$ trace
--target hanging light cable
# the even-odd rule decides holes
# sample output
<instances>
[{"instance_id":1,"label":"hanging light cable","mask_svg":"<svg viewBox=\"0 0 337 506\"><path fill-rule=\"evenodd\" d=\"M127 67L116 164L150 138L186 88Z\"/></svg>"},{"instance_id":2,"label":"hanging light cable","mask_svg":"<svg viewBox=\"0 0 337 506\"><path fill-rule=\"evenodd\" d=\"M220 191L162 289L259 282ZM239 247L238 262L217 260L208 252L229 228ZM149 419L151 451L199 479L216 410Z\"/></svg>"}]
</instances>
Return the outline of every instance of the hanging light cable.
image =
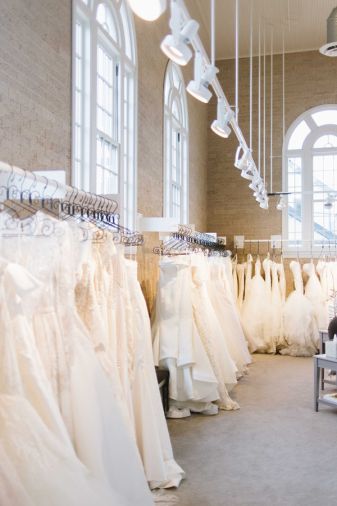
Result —
<instances>
[{"instance_id":1,"label":"hanging light cable","mask_svg":"<svg viewBox=\"0 0 337 506\"><path fill-rule=\"evenodd\" d=\"M211 0L210 4L211 24L211 65L215 67L215 0Z\"/></svg>"},{"instance_id":2,"label":"hanging light cable","mask_svg":"<svg viewBox=\"0 0 337 506\"><path fill-rule=\"evenodd\" d=\"M261 28L260 19L259 21L259 27L258 42L259 46L258 51L259 52L258 59L258 167L259 175L261 172Z\"/></svg>"},{"instance_id":3,"label":"hanging light cable","mask_svg":"<svg viewBox=\"0 0 337 506\"><path fill-rule=\"evenodd\" d=\"M253 17L252 4L251 2L250 15L250 145L249 143L251 152L253 151L253 145L252 147L253 141L252 142L253 134Z\"/></svg>"},{"instance_id":4,"label":"hanging light cable","mask_svg":"<svg viewBox=\"0 0 337 506\"><path fill-rule=\"evenodd\" d=\"M273 95L274 91L273 86L273 50L274 34L274 30L271 26L270 47L270 192L273 193L273 101L274 97Z\"/></svg>"},{"instance_id":5,"label":"hanging light cable","mask_svg":"<svg viewBox=\"0 0 337 506\"><path fill-rule=\"evenodd\" d=\"M263 39L264 37L263 46L264 46L263 51L263 107L263 179L265 183L266 181L266 31L265 22L264 25L264 30Z\"/></svg>"},{"instance_id":6,"label":"hanging light cable","mask_svg":"<svg viewBox=\"0 0 337 506\"><path fill-rule=\"evenodd\" d=\"M285 136L285 38L284 27L283 30L283 42L282 63L282 122L283 140L284 142Z\"/></svg>"},{"instance_id":7,"label":"hanging light cable","mask_svg":"<svg viewBox=\"0 0 337 506\"><path fill-rule=\"evenodd\" d=\"M235 24L235 110L236 120L238 123L239 113L239 0L236 0Z\"/></svg>"}]
</instances>

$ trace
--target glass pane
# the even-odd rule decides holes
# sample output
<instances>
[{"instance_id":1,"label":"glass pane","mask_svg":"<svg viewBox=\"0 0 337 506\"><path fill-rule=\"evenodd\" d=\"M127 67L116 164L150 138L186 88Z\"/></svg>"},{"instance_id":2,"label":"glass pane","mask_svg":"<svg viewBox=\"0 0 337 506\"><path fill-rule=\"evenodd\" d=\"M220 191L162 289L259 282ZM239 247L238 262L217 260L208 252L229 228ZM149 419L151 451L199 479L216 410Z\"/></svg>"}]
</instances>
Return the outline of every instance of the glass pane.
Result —
<instances>
[{"instance_id":1,"label":"glass pane","mask_svg":"<svg viewBox=\"0 0 337 506\"><path fill-rule=\"evenodd\" d=\"M312 114L312 117L315 122L318 126L324 126L322 125L332 124L337 125L337 110L323 110Z\"/></svg>"},{"instance_id":2,"label":"glass pane","mask_svg":"<svg viewBox=\"0 0 337 506\"><path fill-rule=\"evenodd\" d=\"M118 33L114 18L112 13L110 9L104 4L102 3L98 5L97 10L96 17L97 21L102 27L110 36L114 40L118 43Z\"/></svg>"},{"instance_id":3,"label":"glass pane","mask_svg":"<svg viewBox=\"0 0 337 506\"><path fill-rule=\"evenodd\" d=\"M313 157L313 188L314 192L313 197L313 222L315 240L336 241L336 216L337 208L336 204L337 190L337 155L320 155Z\"/></svg>"},{"instance_id":4,"label":"glass pane","mask_svg":"<svg viewBox=\"0 0 337 506\"><path fill-rule=\"evenodd\" d=\"M99 194L117 194L119 190L118 179L118 152L117 148L105 139L97 135L97 140L96 183L96 192Z\"/></svg>"},{"instance_id":5,"label":"glass pane","mask_svg":"<svg viewBox=\"0 0 337 506\"><path fill-rule=\"evenodd\" d=\"M288 191L292 192L288 197L288 239L292 241L297 241L302 239L302 159L299 157L292 157L288 159Z\"/></svg>"},{"instance_id":6,"label":"glass pane","mask_svg":"<svg viewBox=\"0 0 337 506\"><path fill-rule=\"evenodd\" d=\"M304 141L311 130L310 129L306 122L303 120L295 129L289 140L288 149L302 149Z\"/></svg>"},{"instance_id":7,"label":"glass pane","mask_svg":"<svg viewBox=\"0 0 337 506\"><path fill-rule=\"evenodd\" d=\"M117 66L113 60L112 56L102 47L98 45L97 52L97 128L102 132L116 140L117 133L115 127L118 121L117 114L118 109L115 105L117 100L116 80Z\"/></svg>"},{"instance_id":8,"label":"glass pane","mask_svg":"<svg viewBox=\"0 0 337 506\"><path fill-rule=\"evenodd\" d=\"M337 136L333 135L324 135L318 139L314 145L314 148L330 148L337 147Z\"/></svg>"}]
</instances>

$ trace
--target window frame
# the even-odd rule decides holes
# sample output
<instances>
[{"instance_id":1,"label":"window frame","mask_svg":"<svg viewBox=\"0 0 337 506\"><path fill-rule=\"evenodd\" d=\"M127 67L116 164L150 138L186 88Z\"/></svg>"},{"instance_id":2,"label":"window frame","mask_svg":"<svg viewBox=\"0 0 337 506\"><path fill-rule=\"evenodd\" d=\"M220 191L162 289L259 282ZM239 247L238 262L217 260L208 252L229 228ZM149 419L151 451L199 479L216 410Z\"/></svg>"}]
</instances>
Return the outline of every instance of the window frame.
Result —
<instances>
[{"instance_id":1,"label":"window frame","mask_svg":"<svg viewBox=\"0 0 337 506\"><path fill-rule=\"evenodd\" d=\"M164 124L163 147L164 176L163 181L164 186L163 191L164 200L163 205L164 213L164 217L172 218L176 217L173 212L175 204L173 193L174 187L178 190L180 197L180 211L179 224L189 224L189 132L188 111L186 90L184 81L180 66L169 60L165 69L164 82L164 97L163 120ZM172 161L173 153L173 135L179 135L180 151L176 153L177 171L179 168L180 180L180 185L173 179L173 165ZM173 107L176 103L180 118L177 118L173 113ZM177 83L174 82L174 72L176 75Z\"/></svg>"},{"instance_id":2,"label":"window frame","mask_svg":"<svg viewBox=\"0 0 337 506\"><path fill-rule=\"evenodd\" d=\"M337 147L329 148L313 148L318 139L325 135L337 135L337 124L327 124L320 126L316 124L312 116L315 113L326 110L332 110L336 111L336 123L337 123L337 104L324 104L308 110L299 116L290 126L286 134L283 145L283 161L282 174L284 191L288 191L288 162L289 158L300 158L302 165L301 176L301 210L302 218L301 222L302 230L302 236L301 240L293 240L294 245L289 245L288 213L288 207L284 208L282 212L282 236L284 241L283 251L286 257L300 256L305 257L311 256L316 257L322 253L322 241L318 244L314 244L314 220L313 216L314 200L313 175L314 163L314 156L332 154L337 155ZM296 128L304 120L310 128L310 131L305 138L301 149L289 149L289 142ZM326 239L325 243L327 247L333 242Z\"/></svg>"},{"instance_id":3,"label":"window frame","mask_svg":"<svg viewBox=\"0 0 337 506\"><path fill-rule=\"evenodd\" d=\"M133 14L126 0L73 0L72 5L73 12L72 35L72 167L71 176L72 184L92 193L97 193L97 133L117 149L118 193L105 195L117 201L121 224L131 229L135 229L137 208L137 138L138 105L137 101L138 93L138 69L136 35ZM97 94L98 44L113 58L113 68L118 67L118 75L116 79L119 95L112 98L117 109L112 108L116 131L111 136L99 131L97 121ZM81 168L79 176L76 147L76 83L76 26L78 22L83 28L84 54L82 68L82 91ZM112 38L96 19L99 4L105 4L112 14L117 31L117 42Z\"/></svg>"}]
</instances>

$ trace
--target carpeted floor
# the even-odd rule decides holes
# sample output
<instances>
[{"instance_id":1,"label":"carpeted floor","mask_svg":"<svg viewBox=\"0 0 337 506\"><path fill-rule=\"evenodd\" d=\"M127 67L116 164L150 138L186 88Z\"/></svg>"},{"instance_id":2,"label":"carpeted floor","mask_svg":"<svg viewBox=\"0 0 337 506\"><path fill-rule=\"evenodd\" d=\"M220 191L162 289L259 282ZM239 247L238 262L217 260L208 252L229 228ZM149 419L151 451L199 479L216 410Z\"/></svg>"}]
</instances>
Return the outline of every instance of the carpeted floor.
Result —
<instances>
[{"instance_id":1,"label":"carpeted floor","mask_svg":"<svg viewBox=\"0 0 337 506\"><path fill-rule=\"evenodd\" d=\"M240 403L241 409L235 412L222 412L219 416L209 417L197 415L181 420L169 420L169 426L176 459L186 472L187 477L178 490L170 493L176 495L180 506L318 506L337 503L337 409L321 406L319 414L313 411L313 359L276 356L256 355L248 376L241 380L232 395Z\"/></svg>"}]
</instances>

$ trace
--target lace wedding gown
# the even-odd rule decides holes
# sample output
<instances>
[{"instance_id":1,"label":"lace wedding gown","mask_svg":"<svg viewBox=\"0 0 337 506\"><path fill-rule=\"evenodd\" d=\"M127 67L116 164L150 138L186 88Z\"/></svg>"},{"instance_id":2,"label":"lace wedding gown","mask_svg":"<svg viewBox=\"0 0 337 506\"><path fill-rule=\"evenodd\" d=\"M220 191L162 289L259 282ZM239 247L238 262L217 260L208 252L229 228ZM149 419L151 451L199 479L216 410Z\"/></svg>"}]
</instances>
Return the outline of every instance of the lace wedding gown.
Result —
<instances>
[{"instance_id":1,"label":"lace wedding gown","mask_svg":"<svg viewBox=\"0 0 337 506\"><path fill-rule=\"evenodd\" d=\"M282 354L296 356L312 356L317 352L318 336L318 329L313 305L303 293L303 282L300 263L293 260L290 264L290 268L292 272L294 281L295 289L289 296L284 307L283 320L284 336L287 343L286 347L279 352Z\"/></svg>"}]
</instances>

